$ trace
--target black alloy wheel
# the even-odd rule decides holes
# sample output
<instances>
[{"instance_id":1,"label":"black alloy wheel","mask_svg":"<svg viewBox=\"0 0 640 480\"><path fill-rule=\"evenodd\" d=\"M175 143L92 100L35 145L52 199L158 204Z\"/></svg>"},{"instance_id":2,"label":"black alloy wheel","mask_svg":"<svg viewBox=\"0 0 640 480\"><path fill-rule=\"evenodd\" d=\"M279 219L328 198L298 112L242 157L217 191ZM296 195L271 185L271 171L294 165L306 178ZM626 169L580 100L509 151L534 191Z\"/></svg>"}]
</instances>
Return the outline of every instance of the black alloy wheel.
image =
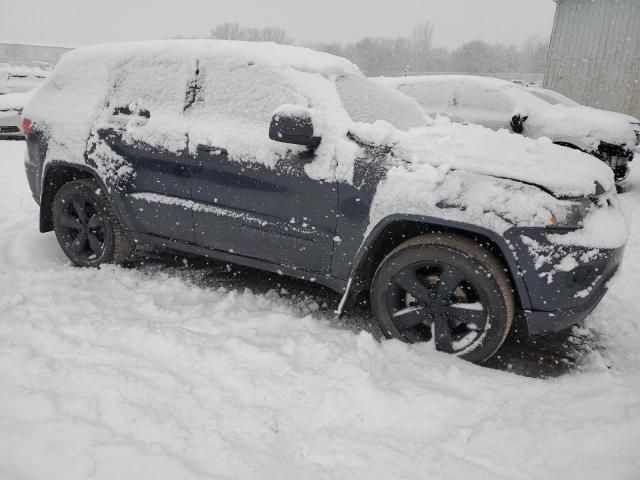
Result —
<instances>
[{"instance_id":1,"label":"black alloy wheel","mask_svg":"<svg viewBox=\"0 0 640 480\"><path fill-rule=\"evenodd\" d=\"M62 250L75 265L89 267L93 267L105 263L124 263L129 257L132 250L132 244L126 239L122 228L113 214L101 189L92 179L80 179L68 183L62 186L55 195L53 203L53 220L55 233Z\"/></svg>"},{"instance_id":2,"label":"black alloy wheel","mask_svg":"<svg viewBox=\"0 0 640 480\"><path fill-rule=\"evenodd\" d=\"M389 337L396 338L412 343L433 341L437 350L456 355L473 362L480 363L492 356L503 343L513 320L514 301L509 279L503 267L489 252L470 240L452 235L425 235L404 243L388 255L379 266L372 285L371 297L374 314L384 334Z\"/></svg>"}]
</instances>

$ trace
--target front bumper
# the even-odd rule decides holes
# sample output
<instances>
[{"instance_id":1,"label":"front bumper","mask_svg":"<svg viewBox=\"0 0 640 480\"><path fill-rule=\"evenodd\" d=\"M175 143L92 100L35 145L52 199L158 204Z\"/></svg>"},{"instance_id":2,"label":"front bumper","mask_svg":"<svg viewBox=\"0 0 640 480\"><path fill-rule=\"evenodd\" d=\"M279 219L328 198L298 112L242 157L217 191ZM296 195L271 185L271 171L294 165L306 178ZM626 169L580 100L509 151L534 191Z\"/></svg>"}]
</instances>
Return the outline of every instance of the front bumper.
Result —
<instances>
[{"instance_id":1,"label":"front bumper","mask_svg":"<svg viewBox=\"0 0 640 480\"><path fill-rule=\"evenodd\" d=\"M510 247L518 261L520 272L526 286L530 304L522 308L529 334L534 335L559 331L582 322L600 302L606 293L607 283L616 272L623 258L624 246L616 249L602 249L559 245L550 241L548 237L550 232L542 228L513 228L505 233Z\"/></svg>"}]
</instances>

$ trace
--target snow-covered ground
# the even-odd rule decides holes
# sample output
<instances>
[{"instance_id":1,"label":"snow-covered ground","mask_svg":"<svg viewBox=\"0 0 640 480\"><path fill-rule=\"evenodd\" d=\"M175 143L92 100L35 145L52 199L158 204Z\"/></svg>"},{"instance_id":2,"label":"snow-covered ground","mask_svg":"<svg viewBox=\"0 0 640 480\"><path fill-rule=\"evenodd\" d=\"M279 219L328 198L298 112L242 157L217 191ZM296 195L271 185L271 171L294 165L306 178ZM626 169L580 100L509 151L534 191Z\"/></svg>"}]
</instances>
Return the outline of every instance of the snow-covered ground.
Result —
<instances>
[{"instance_id":1,"label":"snow-covered ground","mask_svg":"<svg viewBox=\"0 0 640 480\"><path fill-rule=\"evenodd\" d=\"M611 291L587 323L593 344L575 366L554 379L527 378L508 370L475 366L420 345L409 346L396 341L377 343L369 333L353 331L348 322L336 322L313 285L308 296L290 296L274 282L274 291L264 292L258 274L246 270L238 280L218 265L221 275L211 276L206 268L188 269L179 263L85 270L71 267L59 250L54 235L37 233L37 211L23 173L24 142L0 142L0 479L201 479L205 478L390 479L636 479L640 477L640 330L638 290L640 283L640 226L634 224L623 270L614 280ZM640 208L640 166L634 165L629 192L621 196L628 213Z\"/></svg>"}]
</instances>

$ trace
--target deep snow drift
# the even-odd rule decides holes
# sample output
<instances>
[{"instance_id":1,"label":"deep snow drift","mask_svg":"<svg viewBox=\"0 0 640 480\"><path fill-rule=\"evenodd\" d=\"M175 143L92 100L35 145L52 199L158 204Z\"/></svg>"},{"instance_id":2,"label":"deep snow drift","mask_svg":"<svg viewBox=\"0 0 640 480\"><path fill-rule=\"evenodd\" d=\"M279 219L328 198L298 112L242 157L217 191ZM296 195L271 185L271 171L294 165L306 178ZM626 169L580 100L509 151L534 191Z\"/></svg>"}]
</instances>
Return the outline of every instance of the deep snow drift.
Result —
<instances>
[{"instance_id":1,"label":"deep snow drift","mask_svg":"<svg viewBox=\"0 0 640 480\"><path fill-rule=\"evenodd\" d=\"M637 292L640 281L640 226L633 225L624 268L587 325L597 333L602 350L590 352L576 371L551 380L533 379L473 365L432 350L428 345L406 345L396 341L375 342L370 334L339 328L330 315L293 305L275 291L267 294L202 285L196 272L191 276L167 270L107 268L86 270L71 267L59 250L54 235L37 233L37 208L29 193L22 166L23 142L0 142L0 428L0 479L44 479L313 478L562 479L637 479L640 473L640 339ZM640 207L640 190L634 188L620 198L629 211ZM631 183L640 185L640 170L632 169Z\"/></svg>"}]
</instances>

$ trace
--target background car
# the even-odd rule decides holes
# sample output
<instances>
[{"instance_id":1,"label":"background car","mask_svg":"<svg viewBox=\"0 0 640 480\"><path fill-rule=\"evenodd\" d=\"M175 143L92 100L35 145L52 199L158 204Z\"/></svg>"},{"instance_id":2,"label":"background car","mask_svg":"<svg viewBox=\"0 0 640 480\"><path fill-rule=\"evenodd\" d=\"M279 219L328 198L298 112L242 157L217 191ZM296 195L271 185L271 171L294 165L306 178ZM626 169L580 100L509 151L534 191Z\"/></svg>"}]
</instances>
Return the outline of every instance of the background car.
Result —
<instances>
[{"instance_id":1,"label":"background car","mask_svg":"<svg viewBox=\"0 0 640 480\"><path fill-rule=\"evenodd\" d=\"M24 93L34 89L41 85L48 76L52 67L49 65L43 65L41 66L31 65L0 63L0 92L9 93Z\"/></svg>"},{"instance_id":2,"label":"background car","mask_svg":"<svg viewBox=\"0 0 640 480\"><path fill-rule=\"evenodd\" d=\"M527 89L537 97L552 105L563 105L569 107L583 107L582 105L560 93L553 90L537 87L529 86ZM637 138L636 147L640 147L640 119L626 114L615 112L611 112L607 111L608 114L614 114L623 120L629 122L635 133Z\"/></svg>"},{"instance_id":3,"label":"background car","mask_svg":"<svg viewBox=\"0 0 640 480\"><path fill-rule=\"evenodd\" d=\"M25 103L31 95L30 93L8 93L6 94L0 94L0 139L15 139L24 138L24 134L22 130L22 111Z\"/></svg>"},{"instance_id":4,"label":"background car","mask_svg":"<svg viewBox=\"0 0 640 480\"><path fill-rule=\"evenodd\" d=\"M557 144L586 152L606 162L613 170L617 181L624 179L628 171L628 164L633 158L633 150L639 140L627 117L619 114L577 105L568 105L564 102L551 103L532 90L509 81L486 77L463 75L436 75L428 76L381 78L375 80L399 90L415 99L430 114L444 115L456 122L478 124L495 130L506 129L532 138L547 137Z\"/></svg>"}]
</instances>

